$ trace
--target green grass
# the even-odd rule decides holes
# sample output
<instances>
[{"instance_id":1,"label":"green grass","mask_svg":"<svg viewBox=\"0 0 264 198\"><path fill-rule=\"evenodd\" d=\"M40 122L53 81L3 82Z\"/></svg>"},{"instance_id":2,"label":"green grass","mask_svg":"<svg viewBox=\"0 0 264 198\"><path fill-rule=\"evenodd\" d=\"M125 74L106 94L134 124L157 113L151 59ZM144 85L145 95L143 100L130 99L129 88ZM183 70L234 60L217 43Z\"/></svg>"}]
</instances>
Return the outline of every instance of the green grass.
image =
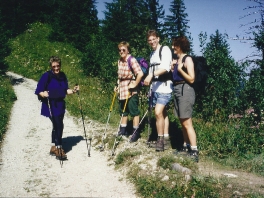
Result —
<instances>
[{"instance_id":1,"label":"green grass","mask_svg":"<svg viewBox=\"0 0 264 198\"><path fill-rule=\"evenodd\" d=\"M5 76L0 76L0 116L0 121L1 119L0 126L0 140L1 140L4 133L6 132L7 128L7 123L8 123L11 111L11 109L16 98L14 91L10 82L9 78Z\"/></svg>"}]
</instances>

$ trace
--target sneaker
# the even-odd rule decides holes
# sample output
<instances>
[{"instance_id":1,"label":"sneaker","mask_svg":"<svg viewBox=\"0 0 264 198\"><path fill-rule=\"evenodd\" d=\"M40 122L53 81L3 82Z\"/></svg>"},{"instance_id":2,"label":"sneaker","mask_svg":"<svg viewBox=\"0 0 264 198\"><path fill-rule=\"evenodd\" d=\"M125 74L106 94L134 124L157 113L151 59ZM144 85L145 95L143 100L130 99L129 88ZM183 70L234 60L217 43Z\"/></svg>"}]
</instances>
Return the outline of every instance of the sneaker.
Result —
<instances>
[{"instance_id":1,"label":"sneaker","mask_svg":"<svg viewBox=\"0 0 264 198\"><path fill-rule=\"evenodd\" d=\"M158 137L158 139L156 143L156 151L164 151L164 137Z\"/></svg>"},{"instance_id":2,"label":"sneaker","mask_svg":"<svg viewBox=\"0 0 264 198\"><path fill-rule=\"evenodd\" d=\"M140 137L140 133L141 132L137 131L133 133L131 137L130 142L136 142L141 136Z\"/></svg>"},{"instance_id":3,"label":"sneaker","mask_svg":"<svg viewBox=\"0 0 264 198\"><path fill-rule=\"evenodd\" d=\"M165 138L164 136L164 150L168 150L170 146L170 141L169 137L167 137Z\"/></svg>"},{"instance_id":4,"label":"sneaker","mask_svg":"<svg viewBox=\"0 0 264 198\"><path fill-rule=\"evenodd\" d=\"M50 153L50 155L55 156L56 146L51 146Z\"/></svg>"},{"instance_id":5,"label":"sneaker","mask_svg":"<svg viewBox=\"0 0 264 198\"><path fill-rule=\"evenodd\" d=\"M66 160L67 158L67 156L62 148L57 148L55 152L56 158L57 159L62 160Z\"/></svg>"},{"instance_id":6,"label":"sneaker","mask_svg":"<svg viewBox=\"0 0 264 198\"><path fill-rule=\"evenodd\" d=\"M194 161L198 163L199 159L199 151L197 150L191 150L187 156L193 160Z\"/></svg>"}]
</instances>

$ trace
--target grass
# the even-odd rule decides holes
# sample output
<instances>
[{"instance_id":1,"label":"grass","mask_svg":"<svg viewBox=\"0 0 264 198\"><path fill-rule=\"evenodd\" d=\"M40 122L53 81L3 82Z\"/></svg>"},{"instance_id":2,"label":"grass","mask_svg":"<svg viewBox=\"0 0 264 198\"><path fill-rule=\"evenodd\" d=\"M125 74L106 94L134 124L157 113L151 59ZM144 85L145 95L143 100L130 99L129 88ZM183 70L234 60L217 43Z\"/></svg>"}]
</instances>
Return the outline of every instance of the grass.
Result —
<instances>
[{"instance_id":1,"label":"grass","mask_svg":"<svg viewBox=\"0 0 264 198\"><path fill-rule=\"evenodd\" d=\"M35 80L38 81L42 74L49 69L48 62L49 57L53 55L59 56L62 60L62 69L66 74L68 78L70 87L73 87L77 82L80 86L80 95L71 95L66 98L67 109L70 114L79 118L81 117L81 109L85 119L89 118L105 124L108 117L113 96L112 87L110 82L108 91L103 89L105 83L99 78L85 76L83 70L80 66L80 61L82 57L82 53L67 44L58 42L49 42L48 37L51 31L50 26L40 23L35 23L28 26L31 31L27 31L10 41L9 45L13 51L6 59L9 66L9 70ZM120 153L119 149L127 142L120 139L114 160L117 168L125 168L129 179L135 184L138 194L143 197L232 197L232 193L233 189L226 188L226 181L207 176L205 177L198 174L197 169L197 165L191 161L184 158L177 158L171 154L172 150L162 153L157 153L153 150L146 148L146 144L142 143L148 138L147 127L147 118L145 118L141 126L143 132L141 140L136 146L130 146ZM197 136L201 158L206 158L206 156L224 165L253 172L262 175L264 171L263 150L264 140L263 129L250 128L244 120L231 120L226 123L206 123L201 120L194 118L193 121ZM11 86L6 77L1 77L0 96L0 105L1 109L0 114L4 121L0 123L1 134L5 131L9 113L13 102L16 98ZM172 139L172 145L173 149L177 149L182 142L182 135L179 123L173 115L172 108L169 109L170 125L170 135ZM109 135L109 131L117 130L120 119L118 112L117 98L110 116L108 135L105 140L106 149L111 150L114 143L114 137ZM171 164L176 162L192 170L193 174L190 180L185 177L182 173L178 173L171 169ZM143 99L140 106L142 116L146 111L145 98ZM155 121L152 114L152 122L151 126L155 135ZM248 193L247 197L258 197L258 194L252 194ZM96 144L99 145L102 138L98 135ZM131 128L131 121L129 125Z\"/></svg>"},{"instance_id":2,"label":"grass","mask_svg":"<svg viewBox=\"0 0 264 198\"><path fill-rule=\"evenodd\" d=\"M17 99L11 84L9 78L3 75L1 75L0 78L0 121L1 119L0 126L0 141L2 138L4 133L6 132L7 128L7 123L8 123L11 111L11 109L15 100Z\"/></svg>"}]
</instances>

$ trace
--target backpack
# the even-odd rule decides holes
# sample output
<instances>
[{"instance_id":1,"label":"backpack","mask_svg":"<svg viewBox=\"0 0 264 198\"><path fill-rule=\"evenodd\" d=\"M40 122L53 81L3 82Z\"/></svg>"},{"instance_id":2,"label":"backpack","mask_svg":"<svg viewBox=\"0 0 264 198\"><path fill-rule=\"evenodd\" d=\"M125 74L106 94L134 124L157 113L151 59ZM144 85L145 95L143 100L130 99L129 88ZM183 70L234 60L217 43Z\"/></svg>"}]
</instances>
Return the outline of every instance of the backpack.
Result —
<instances>
[{"instance_id":1,"label":"backpack","mask_svg":"<svg viewBox=\"0 0 264 198\"><path fill-rule=\"evenodd\" d=\"M145 59L141 57L137 57L137 59L135 56L135 58L139 64L143 73L143 77L141 79L140 86L144 86L144 80L148 74L148 71L149 67L148 63ZM134 75L134 72L131 65L131 60L132 56L131 55L128 59L128 66L129 68L132 72Z\"/></svg>"},{"instance_id":2,"label":"backpack","mask_svg":"<svg viewBox=\"0 0 264 198\"><path fill-rule=\"evenodd\" d=\"M201 56L193 56L185 55L182 60L183 64L185 61L185 60L188 56L192 58L194 65L195 79L193 83L190 85L194 88L196 95L199 95L205 93L205 91L208 75L208 66L205 58Z\"/></svg>"}]
</instances>

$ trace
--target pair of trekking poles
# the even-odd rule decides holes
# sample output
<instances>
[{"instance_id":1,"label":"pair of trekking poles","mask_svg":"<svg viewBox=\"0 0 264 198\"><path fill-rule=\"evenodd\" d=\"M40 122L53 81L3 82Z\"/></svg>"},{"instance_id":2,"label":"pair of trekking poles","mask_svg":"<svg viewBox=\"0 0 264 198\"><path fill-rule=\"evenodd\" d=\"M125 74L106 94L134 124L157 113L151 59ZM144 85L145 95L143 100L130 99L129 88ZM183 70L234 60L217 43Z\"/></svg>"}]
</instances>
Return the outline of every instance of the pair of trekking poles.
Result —
<instances>
[{"instance_id":1,"label":"pair of trekking poles","mask_svg":"<svg viewBox=\"0 0 264 198\"><path fill-rule=\"evenodd\" d=\"M82 120L84 131L85 138L88 152L88 157L90 157L91 143L92 138L90 138L92 137L88 138L90 142L89 143L90 146L88 146L87 137L85 126L83 113L82 108L81 100L80 97L79 90L76 90L78 95L79 105L80 112L81 114ZM47 98L49 111L51 119L53 126L54 129L54 124L53 115L51 109L51 107L49 97ZM60 162L62 167L63 164L62 155L61 153L61 155ZM78 86L78 84L74 85L77 86Z\"/></svg>"},{"instance_id":2,"label":"pair of trekking poles","mask_svg":"<svg viewBox=\"0 0 264 198\"><path fill-rule=\"evenodd\" d=\"M149 100L149 104L148 109L143 116L139 123L139 127L142 122L147 114L148 113L149 113L148 120L148 141L146 142L149 142L150 135L151 121L151 116L152 100L151 91L152 89L150 88L148 95ZM102 136L102 143L100 147L99 145L100 151L104 151L105 145L104 141L106 137L106 131L109 123L110 117L113 107L116 96L116 92L115 90L113 97L110 107L109 113L107 119L107 121L105 127L104 132ZM118 136L118 132L121 125L122 119L124 115L124 114L130 94L128 94L123 108L119 124L117 131L117 132L114 143L112 149L111 155L114 156L115 154L115 150L119 142L120 141L117 141ZM138 129L133 132L132 137L136 133ZM119 136L119 140L122 136L122 134L120 138Z\"/></svg>"}]
</instances>

